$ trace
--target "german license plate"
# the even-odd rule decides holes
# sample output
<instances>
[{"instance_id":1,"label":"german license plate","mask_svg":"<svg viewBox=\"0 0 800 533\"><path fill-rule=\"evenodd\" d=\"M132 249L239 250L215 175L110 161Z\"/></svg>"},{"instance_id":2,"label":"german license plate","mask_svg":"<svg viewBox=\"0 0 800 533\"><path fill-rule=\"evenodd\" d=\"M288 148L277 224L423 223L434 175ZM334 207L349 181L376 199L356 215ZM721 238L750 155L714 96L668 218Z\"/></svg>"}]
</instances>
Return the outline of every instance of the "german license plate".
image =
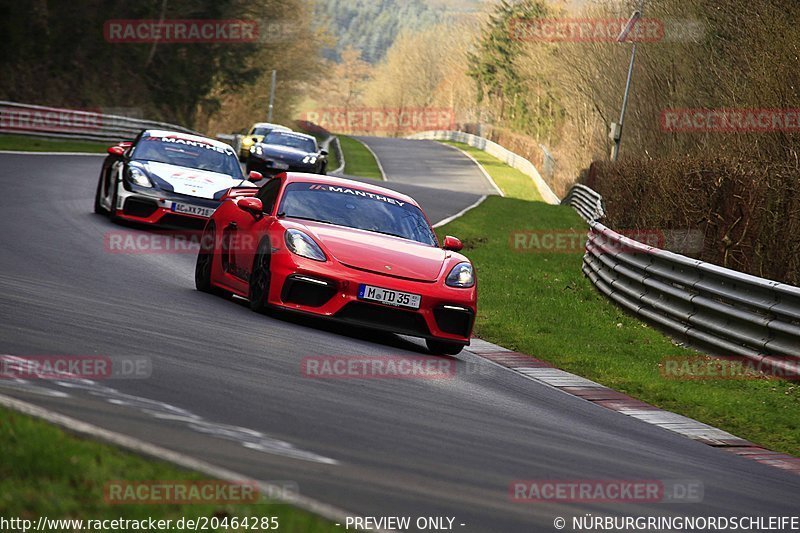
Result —
<instances>
[{"instance_id":1,"label":"german license plate","mask_svg":"<svg viewBox=\"0 0 800 533\"><path fill-rule=\"evenodd\" d=\"M215 209L206 207L192 205L173 202L172 207L172 211L179 213L199 216L208 218L214 213Z\"/></svg>"},{"instance_id":2,"label":"german license plate","mask_svg":"<svg viewBox=\"0 0 800 533\"><path fill-rule=\"evenodd\" d=\"M416 294L407 293L388 289L361 284L359 288L358 298L364 300L369 300L379 302L387 305L417 309L420 307L421 296Z\"/></svg>"}]
</instances>

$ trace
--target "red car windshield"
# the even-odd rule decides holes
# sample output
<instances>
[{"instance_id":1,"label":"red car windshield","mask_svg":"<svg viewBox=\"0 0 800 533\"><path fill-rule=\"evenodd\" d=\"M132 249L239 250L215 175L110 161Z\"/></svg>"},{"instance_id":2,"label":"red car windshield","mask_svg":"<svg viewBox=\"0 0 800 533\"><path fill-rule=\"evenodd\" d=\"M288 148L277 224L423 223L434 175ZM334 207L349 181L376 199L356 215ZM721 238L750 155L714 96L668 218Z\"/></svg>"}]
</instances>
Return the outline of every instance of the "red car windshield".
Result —
<instances>
[{"instance_id":1,"label":"red car windshield","mask_svg":"<svg viewBox=\"0 0 800 533\"><path fill-rule=\"evenodd\" d=\"M287 185L279 211L279 216L309 220L396 236L431 246L436 246L437 242L434 232L420 209L413 204L391 197L344 186L310 183L292 183Z\"/></svg>"},{"instance_id":2,"label":"red car windshield","mask_svg":"<svg viewBox=\"0 0 800 533\"><path fill-rule=\"evenodd\" d=\"M244 179L238 160L232 149L228 150L214 145L174 136L154 136L144 135L137 143L132 155L132 159L143 161L150 161L175 165L189 168L226 174L236 179Z\"/></svg>"}]
</instances>

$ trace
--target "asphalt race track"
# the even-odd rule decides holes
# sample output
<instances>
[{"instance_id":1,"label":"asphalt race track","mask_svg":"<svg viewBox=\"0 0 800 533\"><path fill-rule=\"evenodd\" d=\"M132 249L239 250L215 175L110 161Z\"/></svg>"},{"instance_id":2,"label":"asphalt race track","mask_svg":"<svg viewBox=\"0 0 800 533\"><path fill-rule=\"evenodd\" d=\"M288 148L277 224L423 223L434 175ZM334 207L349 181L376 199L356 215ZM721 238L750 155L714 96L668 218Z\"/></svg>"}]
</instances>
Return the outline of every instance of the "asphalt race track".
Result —
<instances>
[{"instance_id":1,"label":"asphalt race track","mask_svg":"<svg viewBox=\"0 0 800 533\"><path fill-rule=\"evenodd\" d=\"M387 181L394 183L422 185L454 192L467 192L484 195L498 193L471 160L451 147L431 141L362 136L356 138L367 145L381 162Z\"/></svg>"},{"instance_id":2,"label":"asphalt race track","mask_svg":"<svg viewBox=\"0 0 800 533\"><path fill-rule=\"evenodd\" d=\"M363 516L455 516L455 531L512 533L553 530L554 517L604 513L619 515L796 515L800 477L714 449L533 382L463 351L458 357L458 374L449 379L312 379L301 375L302 358L319 355L427 356L421 342L296 319L256 315L240 300L226 300L194 291L194 254L120 254L107 251L104 235L114 231L147 232L120 226L90 212L101 157L0 154L2 236L0 240L0 353L15 355L100 355L150 358L153 374L148 378L77 382L0 380L0 392L261 480L295 483L301 494ZM514 503L509 498L509 483L521 479L558 479L699 480L705 485L702 504L580 504ZM417 142L381 140L377 149L394 144L395 158L433 165L434 182L419 182L418 200L446 211L441 191L450 175L457 190L464 186L456 174L466 162L439 168L429 154L441 152L455 158L457 151ZM391 181L410 183L422 168L409 164L406 175L384 162Z\"/></svg>"}]
</instances>

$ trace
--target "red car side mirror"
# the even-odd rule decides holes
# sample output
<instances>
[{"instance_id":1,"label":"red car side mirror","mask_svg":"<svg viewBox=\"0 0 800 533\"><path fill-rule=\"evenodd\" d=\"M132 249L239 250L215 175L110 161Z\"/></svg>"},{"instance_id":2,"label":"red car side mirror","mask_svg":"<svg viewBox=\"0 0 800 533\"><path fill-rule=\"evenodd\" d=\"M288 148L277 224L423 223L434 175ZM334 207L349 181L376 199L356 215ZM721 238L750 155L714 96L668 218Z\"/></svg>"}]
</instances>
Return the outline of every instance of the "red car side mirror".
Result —
<instances>
[{"instance_id":1,"label":"red car side mirror","mask_svg":"<svg viewBox=\"0 0 800 533\"><path fill-rule=\"evenodd\" d=\"M259 172L255 171L250 171L248 178L249 181L254 182L259 181L263 179L263 175Z\"/></svg>"},{"instance_id":2,"label":"red car side mirror","mask_svg":"<svg viewBox=\"0 0 800 533\"><path fill-rule=\"evenodd\" d=\"M261 216L263 213L263 206L262 202L259 198L251 197L244 197L237 200L236 203L237 206L244 211L248 212L254 216Z\"/></svg>"},{"instance_id":3,"label":"red car side mirror","mask_svg":"<svg viewBox=\"0 0 800 533\"><path fill-rule=\"evenodd\" d=\"M458 238L451 236L446 236L444 240L442 248L448 250L456 252L460 251L463 247L462 242Z\"/></svg>"},{"instance_id":4,"label":"red car side mirror","mask_svg":"<svg viewBox=\"0 0 800 533\"><path fill-rule=\"evenodd\" d=\"M125 148L119 145L115 145L108 148L107 151L108 154L116 156L123 156L125 152Z\"/></svg>"}]
</instances>

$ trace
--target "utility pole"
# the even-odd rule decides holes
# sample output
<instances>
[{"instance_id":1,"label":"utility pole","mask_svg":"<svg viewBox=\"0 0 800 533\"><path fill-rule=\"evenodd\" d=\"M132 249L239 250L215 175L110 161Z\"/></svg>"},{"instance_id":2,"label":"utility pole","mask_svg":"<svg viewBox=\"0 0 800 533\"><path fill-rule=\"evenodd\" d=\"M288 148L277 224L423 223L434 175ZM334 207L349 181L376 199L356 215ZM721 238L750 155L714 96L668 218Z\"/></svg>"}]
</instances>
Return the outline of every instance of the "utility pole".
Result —
<instances>
[{"instance_id":1,"label":"utility pole","mask_svg":"<svg viewBox=\"0 0 800 533\"><path fill-rule=\"evenodd\" d=\"M272 122L273 116L273 108L275 92L276 84L276 70L272 70L271 77L271 85L269 101L268 114L268 122Z\"/></svg>"},{"instance_id":2,"label":"utility pole","mask_svg":"<svg viewBox=\"0 0 800 533\"><path fill-rule=\"evenodd\" d=\"M612 123L609 136L614 142L611 157L611 161L617 161L621 145L622 133L628 102L636 56L637 48L637 43L635 39L633 43L631 57L627 77L619 123ZM621 43L625 42L638 21L641 19L645 0L640 0L639 9L633 13L627 24L616 40Z\"/></svg>"}]
</instances>

